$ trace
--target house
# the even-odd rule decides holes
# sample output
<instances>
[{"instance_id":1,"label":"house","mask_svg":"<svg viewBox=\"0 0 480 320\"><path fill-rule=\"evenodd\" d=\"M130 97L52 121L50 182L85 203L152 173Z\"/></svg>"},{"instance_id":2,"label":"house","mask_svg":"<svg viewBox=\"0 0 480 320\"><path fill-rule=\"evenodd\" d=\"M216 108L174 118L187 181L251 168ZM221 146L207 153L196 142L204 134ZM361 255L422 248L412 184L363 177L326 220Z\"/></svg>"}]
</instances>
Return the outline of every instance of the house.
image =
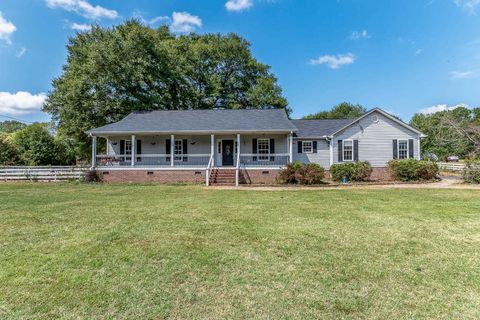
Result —
<instances>
[{"instance_id":1,"label":"house","mask_svg":"<svg viewBox=\"0 0 480 320\"><path fill-rule=\"evenodd\" d=\"M318 163L328 171L332 164L357 161L369 161L373 168L373 179L385 179L388 174L386 167L390 159L420 158L420 140L424 137L422 133L380 109L376 108L355 119L309 120L290 120L282 109L255 110L200 110L135 112L120 121L87 132L92 138L92 166L103 181L110 182L130 181L135 182L153 181L166 182L203 182L207 184L274 183L279 171L289 163L296 161L307 163ZM97 154L97 138L105 138L105 147L102 154Z\"/></svg>"}]
</instances>

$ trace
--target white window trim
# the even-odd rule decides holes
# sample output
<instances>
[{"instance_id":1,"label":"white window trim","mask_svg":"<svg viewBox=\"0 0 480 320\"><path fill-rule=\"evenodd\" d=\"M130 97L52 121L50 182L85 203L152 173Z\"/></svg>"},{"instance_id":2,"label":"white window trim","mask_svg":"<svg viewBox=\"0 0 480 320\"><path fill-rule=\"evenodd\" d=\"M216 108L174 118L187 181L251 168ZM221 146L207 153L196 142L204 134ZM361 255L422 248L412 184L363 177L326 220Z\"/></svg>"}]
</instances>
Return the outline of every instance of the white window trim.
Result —
<instances>
[{"instance_id":1,"label":"white window trim","mask_svg":"<svg viewBox=\"0 0 480 320\"><path fill-rule=\"evenodd\" d=\"M183 155L184 157L183 150L183 139L175 139L174 142L174 161L177 162L183 162ZM180 142L181 148L181 153L175 153L176 149L176 143L179 142Z\"/></svg>"},{"instance_id":2,"label":"white window trim","mask_svg":"<svg viewBox=\"0 0 480 320\"><path fill-rule=\"evenodd\" d=\"M409 144L410 144L408 139L398 139L397 142L397 159L402 160L406 159L410 159L410 148ZM407 157L402 159L400 157L400 142L406 142L407 148Z\"/></svg>"},{"instance_id":3,"label":"white window trim","mask_svg":"<svg viewBox=\"0 0 480 320\"><path fill-rule=\"evenodd\" d=\"M355 156L354 151L355 153L354 146L354 140L352 139L345 139L347 140L343 140L342 147L342 162L354 162ZM352 152L352 159L350 160L345 160L345 142L347 141L351 142Z\"/></svg>"},{"instance_id":4,"label":"white window trim","mask_svg":"<svg viewBox=\"0 0 480 320\"><path fill-rule=\"evenodd\" d=\"M257 160L260 161L269 161L270 159L270 139L266 138L260 138L262 139L257 139L257 156L258 154ZM259 147L260 141L267 141L268 149L268 153L262 154L259 153L260 149ZM264 157L266 157L266 159L261 159Z\"/></svg>"},{"instance_id":5,"label":"white window trim","mask_svg":"<svg viewBox=\"0 0 480 320\"><path fill-rule=\"evenodd\" d=\"M313 153L313 141L309 140L305 141L301 141L302 145L302 153L311 154ZM311 151L307 152L306 150L305 152L305 148L304 143L310 143L311 145Z\"/></svg>"}]
</instances>

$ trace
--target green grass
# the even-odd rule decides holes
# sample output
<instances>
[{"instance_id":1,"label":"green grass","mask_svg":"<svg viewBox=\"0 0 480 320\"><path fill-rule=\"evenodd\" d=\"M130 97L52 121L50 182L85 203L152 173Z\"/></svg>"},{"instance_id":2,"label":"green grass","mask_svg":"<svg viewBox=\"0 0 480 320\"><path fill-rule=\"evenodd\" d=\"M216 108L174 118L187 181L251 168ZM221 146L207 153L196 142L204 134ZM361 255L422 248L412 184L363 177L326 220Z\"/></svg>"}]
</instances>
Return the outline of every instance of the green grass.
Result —
<instances>
[{"instance_id":1,"label":"green grass","mask_svg":"<svg viewBox=\"0 0 480 320\"><path fill-rule=\"evenodd\" d=\"M372 189L306 190L216 190L193 186L34 184L0 184L0 319L141 319L181 318L186 319L245 318L292 319L296 318L349 319L480 319L480 192L473 190Z\"/></svg>"}]
</instances>

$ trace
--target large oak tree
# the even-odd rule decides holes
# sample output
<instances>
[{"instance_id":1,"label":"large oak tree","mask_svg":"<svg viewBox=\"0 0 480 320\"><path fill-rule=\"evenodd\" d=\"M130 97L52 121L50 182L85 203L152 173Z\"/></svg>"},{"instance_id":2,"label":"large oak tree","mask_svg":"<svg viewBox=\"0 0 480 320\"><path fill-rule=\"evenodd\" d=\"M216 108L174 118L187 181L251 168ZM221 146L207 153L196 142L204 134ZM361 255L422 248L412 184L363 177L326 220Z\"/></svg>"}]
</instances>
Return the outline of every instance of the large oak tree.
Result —
<instances>
[{"instance_id":1,"label":"large oak tree","mask_svg":"<svg viewBox=\"0 0 480 320\"><path fill-rule=\"evenodd\" d=\"M249 42L234 34L223 35L217 34L174 36L166 26L154 29L133 20L112 28L104 28L96 25L88 32L79 33L69 40L67 62L63 68L63 74L53 81L53 87L44 106L44 111L49 112L61 133L74 138L83 146L84 154L87 153L88 140L84 133L86 130L120 120L132 111L200 109L224 108L231 109L258 108L287 108L287 103L274 75L270 71L270 67L257 61L252 55Z\"/></svg>"}]
</instances>

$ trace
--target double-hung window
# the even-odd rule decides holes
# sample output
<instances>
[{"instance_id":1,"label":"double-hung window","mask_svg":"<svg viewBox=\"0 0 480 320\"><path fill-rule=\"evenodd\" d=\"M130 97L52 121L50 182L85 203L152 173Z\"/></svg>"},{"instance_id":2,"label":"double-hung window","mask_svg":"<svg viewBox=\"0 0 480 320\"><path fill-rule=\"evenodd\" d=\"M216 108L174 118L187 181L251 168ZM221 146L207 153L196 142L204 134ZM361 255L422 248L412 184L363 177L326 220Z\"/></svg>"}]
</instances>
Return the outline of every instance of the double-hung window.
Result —
<instances>
[{"instance_id":1,"label":"double-hung window","mask_svg":"<svg viewBox=\"0 0 480 320\"><path fill-rule=\"evenodd\" d=\"M270 146L270 140L268 139L258 139L257 142L257 153L259 154L258 159L260 161L267 161L269 160Z\"/></svg>"},{"instance_id":2,"label":"double-hung window","mask_svg":"<svg viewBox=\"0 0 480 320\"><path fill-rule=\"evenodd\" d=\"M313 142L311 141L303 141L302 144L302 153L313 153Z\"/></svg>"},{"instance_id":3,"label":"double-hung window","mask_svg":"<svg viewBox=\"0 0 480 320\"><path fill-rule=\"evenodd\" d=\"M174 160L177 161L182 161L183 149L183 144L182 140L175 140L174 151L174 156L175 154Z\"/></svg>"},{"instance_id":4,"label":"double-hung window","mask_svg":"<svg viewBox=\"0 0 480 320\"><path fill-rule=\"evenodd\" d=\"M132 142L130 140L126 140L125 143L125 151L126 159L127 161L131 160L132 148Z\"/></svg>"},{"instance_id":5,"label":"double-hung window","mask_svg":"<svg viewBox=\"0 0 480 320\"><path fill-rule=\"evenodd\" d=\"M344 140L343 143L343 161L353 161L354 157L353 154L353 140Z\"/></svg>"},{"instance_id":6,"label":"double-hung window","mask_svg":"<svg viewBox=\"0 0 480 320\"><path fill-rule=\"evenodd\" d=\"M409 151L408 140L398 140L398 159L408 159L409 157Z\"/></svg>"}]
</instances>

